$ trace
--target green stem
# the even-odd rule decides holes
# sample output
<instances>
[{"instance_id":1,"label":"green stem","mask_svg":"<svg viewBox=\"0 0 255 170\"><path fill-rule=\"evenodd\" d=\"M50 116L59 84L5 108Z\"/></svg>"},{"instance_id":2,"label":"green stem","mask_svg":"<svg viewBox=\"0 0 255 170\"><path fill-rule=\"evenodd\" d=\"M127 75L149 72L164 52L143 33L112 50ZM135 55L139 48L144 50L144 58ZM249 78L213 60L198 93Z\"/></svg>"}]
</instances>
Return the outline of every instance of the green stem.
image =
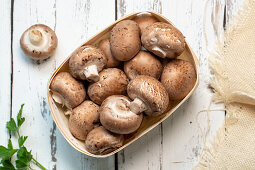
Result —
<instances>
[{"instance_id":1,"label":"green stem","mask_svg":"<svg viewBox=\"0 0 255 170\"><path fill-rule=\"evenodd\" d=\"M32 170L33 170L29 164L28 168Z\"/></svg>"},{"instance_id":2,"label":"green stem","mask_svg":"<svg viewBox=\"0 0 255 170\"><path fill-rule=\"evenodd\" d=\"M19 127L17 130L18 137L20 138Z\"/></svg>"},{"instance_id":3,"label":"green stem","mask_svg":"<svg viewBox=\"0 0 255 170\"><path fill-rule=\"evenodd\" d=\"M32 159L41 169L46 170L48 170L46 168L35 159L32 157Z\"/></svg>"}]
</instances>

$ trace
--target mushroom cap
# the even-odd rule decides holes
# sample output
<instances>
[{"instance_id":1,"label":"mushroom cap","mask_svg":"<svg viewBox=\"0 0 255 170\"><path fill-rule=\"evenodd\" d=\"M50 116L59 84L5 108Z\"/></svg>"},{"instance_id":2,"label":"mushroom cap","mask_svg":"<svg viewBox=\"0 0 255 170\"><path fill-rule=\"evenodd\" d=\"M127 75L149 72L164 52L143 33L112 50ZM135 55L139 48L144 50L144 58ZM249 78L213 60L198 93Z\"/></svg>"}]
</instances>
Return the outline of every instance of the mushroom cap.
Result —
<instances>
[{"instance_id":1,"label":"mushroom cap","mask_svg":"<svg viewBox=\"0 0 255 170\"><path fill-rule=\"evenodd\" d=\"M117 60L121 61L125 61L129 60L135 56L139 51L141 47L140 32L139 26L138 25L135 21L129 20L123 20L116 24L111 31L110 36L110 45L112 54Z\"/></svg>"},{"instance_id":2,"label":"mushroom cap","mask_svg":"<svg viewBox=\"0 0 255 170\"><path fill-rule=\"evenodd\" d=\"M140 51L135 57L128 61L124 63L124 70L129 79L132 79L139 75L146 75L159 79L160 76L163 68L161 62L155 57L148 52L142 51Z\"/></svg>"},{"instance_id":3,"label":"mushroom cap","mask_svg":"<svg viewBox=\"0 0 255 170\"><path fill-rule=\"evenodd\" d=\"M90 45L84 45L86 46L82 46L75 51L71 56L69 62L70 73L71 73L73 77L78 79L85 80L86 80L86 77L84 73L86 67L93 65L96 65L97 67L97 71L99 72L106 66L107 60L103 52L98 48L94 46Z\"/></svg>"},{"instance_id":4,"label":"mushroom cap","mask_svg":"<svg viewBox=\"0 0 255 170\"><path fill-rule=\"evenodd\" d=\"M101 40L98 46L98 48L102 50L104 53L107 59L107 65L106 63L107 68L116 67L117 67L122 63L116 59L112 56L110 46L110 42L109 38L107 39Z\"/></svg>"},{"instance_id":5,"label":"mushroom cap","mask_svg":"<svg viewBox=\"0 0 255 170\"><path fill-rule=\"evenodd\" d=\"M127 76L125 74L122 70L115 68L107 68L109 69L104 69L103 71L99 73L99 81L95 83L89 85L88 90L88 94L91 100L96 103L99 104L100 104L109 96L114 95L118 95L125 94L127 88L128 80Z\"/></svg>"},{"instance_id":6,"label":"mushroom cap","mask_svg":"<svg viewBox=\"0 0 255 170\"><path fill-rule=\"evenodd\" d=\"M141 37L141 40L144 47L148 50L152 52L156 55L163 58L167 57L170 58L175 58L181 54L185 49L185 39L181 32L171 24L161 22L157 22L147 27L146 28Z\"/></svg>"},{"instance_id":7,"label":"mushroom cap","mask_svg":"<svg viewBox=\"0 0 255 170\"><path fill-rule=\"evenodd\" d=\"M156 79L152 77L144 75L140 75L135 78L129 82L127 89L128 96L133 100L136 98L142 100L147 107L147 110L145 110L145 113L150 116L156 116L161 114L167 110L169 103L169 99L168 94L166 90L162 84Z\"/></svg>"},{"instance_id":8,"label":"mushroom cap","mask_svg":"<svg viewBox=\"0 0 255 170\"><path fill-rule=\"evenodd\" d=\"M147 26L151 25L156 22L158 22L158 20L153 16L149 13L144 13L142 14L138 14L134 19L134 21L138 23L141 33L143 33L145 30Z\"/></svg>"},{"instance_id":9,"label":"mushroom cap","mask_svg":"<svg viewBox=\"0 0 255 170\"><path fill-rule=\"evenodd\" d=\"M34 60L41 60L46 59L54 54L58 44L58 40L56 35L54 31L49 27L45 25L41 24L36 24L27 29L22 35L20 41L20 45L24 53L29 57Z\"/></svg>"},{"instance_id":10,"label":"mushroom cap","mask_svg":"<svg viewBox=\"0 0 255 170\"><path fill-rule=\"evenodd\" d=\"M50 90L54 93L56 93L63 97L64 103L63 103L67 108L71 109L78 106L80 104L85 100L86 94L85 88L82 82L80 82L73 78L70 73L66 72L61 72L57 74L52 81L50 86Z\"/></svg>"},{"instance_id":11,"label":"mushroom cap","mask_svg":"<svg viewBox=\"0 0 255 170\"><path fill-rule=\"evenodd\" d=\"M127 97L122 95L112 95L105 99L101 106L100 107L99 111L100 115L100 121L103 126L108 130L114 133L121 134L129 134L137 130L140 126L142 122L143 116L143 114L136 114L131 111L129 107L130 101L131 100Z\"/></svg>"},{"instance_id":12,"label":"mushroom cap","mask_svg":"<svg viewBox=\"0 0 255 170\"><path fill-rule=\"evenodd\" d=\"M164 68L161 77L161 81L168 93L170 100L180 100L184 98L190 91L194 86L197 78L196 73L196 71L193 65L189 62L184 60L177 59L168 63Z\"/></svg>"},{"instance_id":13,"label":"mushroom cap","mask_svg":"<svg viewBox=\"0 0 255 170\"><path fill-rule=\"evenodd\" d=\"M115 134L107 130L102 126L101 126L99 127L98 127L89 132L85 141L85 146L88 151L94 154L106 154L111 152L117 149L123 145L124 141L124 137L123 135Z\"/></svg>"},{"instance_id":14,"label":"mushroom cap","mask_svg":"<svg viewBox=\"0 0 255 170\"><path fill-rule=\"evenodd\" d=\"M99 106L92 102L93 101L86 100L85 101L75 108L73 109L71 114L69 118L69 128L74 137L80 140L85 140L87 135L94 127L98 122L99 124L99 114L98 112Z\"/></svg>"}]
</instances>

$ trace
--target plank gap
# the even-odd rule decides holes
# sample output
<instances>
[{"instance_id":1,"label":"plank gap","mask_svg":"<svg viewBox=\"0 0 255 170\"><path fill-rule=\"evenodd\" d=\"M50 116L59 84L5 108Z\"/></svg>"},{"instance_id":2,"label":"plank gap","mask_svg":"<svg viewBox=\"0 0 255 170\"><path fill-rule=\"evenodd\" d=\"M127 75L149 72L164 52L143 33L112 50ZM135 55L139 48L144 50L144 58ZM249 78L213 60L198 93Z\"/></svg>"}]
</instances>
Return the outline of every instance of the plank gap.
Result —
<instances>
[{"instance_id":1,"label":"plank gap","mask_svg":"<svg viewBox=\"0 0 255 170\"><path fill-rule=\"evenodd\" d=\"M115 159L115 170L118 170L118 153L117 153L114 155Z\"/></svg>"},{"instance_id":2,"label":"plank gap","mask_svg":"<svg viewBox=\"0 0 255 170\"><path fill-rule=\"evenodd\" d=\"M115 0L115 20L119 19L118 18L118 10L117 3L118 5L117 1L119 0Z\"/></svg>"},{"instance_id":3,"label":"plank gap","mask_svg":"<svg viewBox=\"0 0 255 170\"><path fill-rule=\"evenodd\" d=\"M223 27L224 31L226 29L227 15L227 11L226 13L227 7L227 1L224 6L224 10L223 23Z\"/></svg>"},{"instance_id":4,"label":"plank gap","mask_svg":"<svg viewBox=\"0 0 255 170\"><path fill-rule=\"evenodd\" d=\"M13 95L13 24L14 8L14 0L11 0L11 19L10 17L11 21L11 48L10 46L11 50L11 81L10 96L10 120L12 117L12 111ZM11 133L9 133L10 139L11 137Z\"/></svg>"}]
</instances>

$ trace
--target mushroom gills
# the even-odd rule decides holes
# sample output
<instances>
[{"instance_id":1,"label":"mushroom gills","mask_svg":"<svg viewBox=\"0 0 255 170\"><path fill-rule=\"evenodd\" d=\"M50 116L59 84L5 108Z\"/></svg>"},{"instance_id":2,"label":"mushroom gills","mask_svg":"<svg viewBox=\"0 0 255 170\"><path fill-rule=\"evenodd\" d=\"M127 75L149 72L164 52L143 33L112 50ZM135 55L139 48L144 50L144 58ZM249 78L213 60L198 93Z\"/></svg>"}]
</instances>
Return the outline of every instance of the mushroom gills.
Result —
<instances>
[{"instance_id":1,"label":"mushroom gills","mask_svg":"<svg viewBox=\"0 0 255 170\"><path fill-rule=\"evenodd\" d=\"M65 101L63 96L57 92L53 91L51 91L52 93L52 97L55 102L63 105L64 106L65 105Z\"/></svg>"},{"instance_id":2,"label":"mushroom gills","mask_svg":"<svg viewBox=\"0 0 255 170\"><path fill-rule=\"evenodd\" d=\"M64 115L69 116L72 114L72 110L68 109L65 111L64 110Z\"/></svg>"},{"instance_id":3,"label":"mushroom gills","mask_svg":"<svg viewBox=\"0 0 255 170\"><path fill-rule=\"evenodd\" d=\"M160 56L164 56L162 57L165 58L167 54L164 50L157 46L154 46L152 49L153 53ZM161 54L163 55L160 55Z\"/></svg>"},{"instance_id":4,"label":"mushroom gills","mask_svg":"<svg viewBox=\"0 0 255 170\"><path fill-rule=\"evenodd\" d=\"M97 65L94 64L94 65L87 66L84 71L84 73L85 77L89 80L91 80L95 82L99 81L99 76L97 68Z\"/></svg>"},{"instance_id":5,"label":"mushroom gills","mask_svg":"<svg viewBox=\"0 0 255 170\"><path fill-rule=\"evenodd\" d=\"M60 94L58 92L52 91L52 97L55 102L62 105L63 108L65 105L66 105L64 97ZM67 116L71 115L72 111L72 109L71 109L66 106L67 108L64 112L65 115Z\"/></svg>"},{"instance_id":6,"label":"mushroom gills","mask_svg":"<svg viewBox=\"0 0 255 170\"><path fill-rule=\"evenodd\" d=\"M112 114L116 117L128 118L129 117L133 115L134 115L134 114L129 107L130 102L126 100L122 99L116 99L115 101L111 102L110 102L105 106L112 109L113 110Z\"/></svg>"},{"instance_id":7,"label":"mushroom gills","mask_svg":"<svg viewBox=\"0 0 255 170\"><path fill-rule=\"evenodd\" d=\"M131 102L129 106L130 109L133 113L138 114L143 112L147 110L147 107L143 101L138 98L135 98L134 101Z\"/></svg>"}]
</instances>

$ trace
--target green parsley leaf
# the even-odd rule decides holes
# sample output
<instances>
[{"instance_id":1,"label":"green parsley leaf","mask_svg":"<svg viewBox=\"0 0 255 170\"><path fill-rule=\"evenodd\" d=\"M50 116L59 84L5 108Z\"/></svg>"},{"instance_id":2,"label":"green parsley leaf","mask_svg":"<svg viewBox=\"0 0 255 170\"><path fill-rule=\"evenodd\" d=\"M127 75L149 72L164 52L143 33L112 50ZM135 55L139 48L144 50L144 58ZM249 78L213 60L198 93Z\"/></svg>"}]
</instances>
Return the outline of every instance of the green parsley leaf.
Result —
<instances>
[{"instance_id":1,"label":"green parsley leaf","mask_svg":"<svg viewBox=\"0 0 255 170\"><path fill-rule=\"evenodd\" d=\"M1 162L3 166L4 167L0 167L0 170L15 170L15 168L11 162L10 160L5 160Z\"/></svg>"},{"instance_id":2,"label":"green parsley leaf","mask_svg":"<svg viewBox=\"0 0 255 170\"><path fill-rule=\"evenodd\" d=\"M31 153L31 151L28 152L26 148L25 146L24 148L24 143L27 139L29 137L25 136L20 136L19 131L20 126L24 123L25 119L22 115L24 104L22 104L18 113L17 118L17 122L12 118L7 122L6 127L9 130L17 133L18 135L18 139L19 149L13 149L12 141L10 140L9 140L7 148L3 146L0 146L0 159L1 157L0 166L0 170L16 170L14 166L11 162L13 154L14 155L17 151L17 158L15 162L17 170L18 169L24 169L26 170L30 168L30 164L32 160L36 163L37 166L44 170L47 170L44 166L39 163L36 159L34 159Z\"/></svg>"},{"instance_id":3,"label":"green parsley leaf","mask_svg":"<svg viewBox=\"0 0 255 170\"><path fill-rule=\"evenodd\" d=\"M13 118L11 118L11 120L7 122L6 126L8 130L13 131L14 131L14 132L18 130L17 126Z\"/></svg>"},{"instance_id":4,"label":"green parsley leaf","mask_svg":"<svg viewBox=\"0 0 255 170\"><path fill-rule=\"evenodd\" d=\"M29 136L22 136L18 138L18 141L19 147L22 147L24 143L28 137Z\"/></svg>"},{"instance_id":5,"label":"green parsley leaf","mask_svg":"<svg viewBox=\"0 0 255 170\"><path fill-rule=\"evenodd\" d=\"M31 151L29 153L27 150L24 146L20 148L17 153L17 157L18 159L23 161L26 162L30 162L32 160L32 156Z\"/></svg>"},{"instance_id":6,"label":"green parsley leaf","mask_svg":"<svg viewBox=\"0 0 255 170\"><path fill-rule=\"evenodd\" d=\"M26 118L22 117L22 115L24 104L22 104L18 113L17 118L17 123L19 128L23 123L24 123L25 119Z\"/></svg>"},{"instance_id":7,"label":"green parsley leaf","mask_svg":"<svg viewBox=\"0 0 255 170\"><path fill-rule=\"evenodd\" d=\"M3 146L0 146L0 158L8 159L12 157L13 154L17 152L17 149L9 149Z\"/></svg>"},{"instance_id":8,"label":"green parsley leaf","mask_svg":"<svg viewBox=\"0 0 255 170\"><path fill-rule=\"evenodd\" d=\"M8 149L13 149L13 147L11 139L9 139L8 144Z\"/></svg>"},{"instance_id":9,"label":"green parsley leaf","mask_svg":"<svg viewBox=\"0 0 255 170\"><path fill-rule=\"evenodd\" d=\"M21 147L18 151L17 154L17 158L19 158L15 161L16 165L16 168L24 168L28 166L29 166L29 164L32 159L31 150L29 153L25 147Z\"/></svg>"},{"instance_id":10,"label":"green parsley leaf","mask_svg":"<svg viewBox=\"0 0 255 170\"><path fill-rule=\"evenodd\" d=\"M16 167L17 168L24 168L28 166L28 162L27 162L23 160L19 160L21 159L15 161Z\"/></svg>"}]
</instances>

